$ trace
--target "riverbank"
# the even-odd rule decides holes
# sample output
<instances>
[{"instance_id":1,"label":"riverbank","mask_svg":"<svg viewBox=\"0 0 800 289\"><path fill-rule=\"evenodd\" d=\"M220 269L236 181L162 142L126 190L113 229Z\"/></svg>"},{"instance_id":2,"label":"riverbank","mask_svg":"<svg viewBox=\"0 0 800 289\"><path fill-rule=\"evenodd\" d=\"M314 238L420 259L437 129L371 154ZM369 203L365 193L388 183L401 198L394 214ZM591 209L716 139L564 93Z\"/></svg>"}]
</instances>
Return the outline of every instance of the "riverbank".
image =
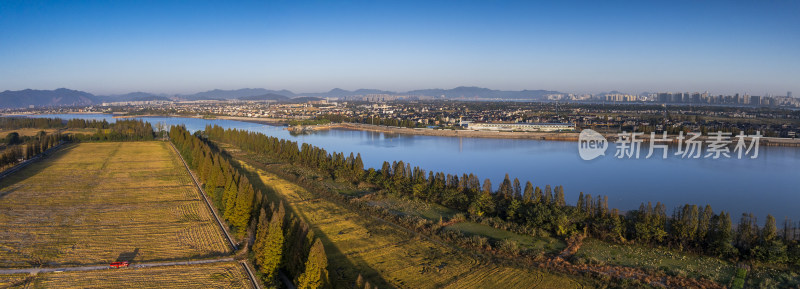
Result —
<instances>
[{"instance_id":1,"label":"riverbank","mask_svg":"<svg viewBox=\"0 0 800 289\"><path fill-rule=\"evenodd\" d=\"M284 119L272 118L243 117L235 116L213 116L209 117L205 115L166 115L149 114L145 115L114 115L113 118L128 118L151 117L163 117L186 118L191 118L212 120L217 119L228 120L232 120L255 123L263 124L276 125L283 125L288 124L288 121Z\"/></svg>"},{"instance_id":2,"label":"riverbank","mask_svg":"<svg viewBox=\"0 0 800 289\"><path fill-rule=\"evenodd\" d=\"M297 126L287 128L288 130L296 132L307 132L332 129L346 129L401 134L453 137L487 138L514 139L549 140L556 141L578 141L579 136L579 132L515 132L493 131L457 130L444 129L414 128L394 127L354 123L334 123L325 125ZM759 145L768 146L800 147L800 139L762 137ZM618 134L607 133L602 135L608 140L612 142L618 139ZM702 136L697 139L706 142L712 141L708 136ZM667 137L675 144L677 144L677 136L671 135ZM642 139L645 143L649 142L649 135L645 135ZM731 140L736 141L735 136ZM751 138L745 138L749 142Z\"/></svg>"},{"instance_id":3,"label":"riverbank","mask_svg":"<svg viewBox=\"0 0 800 289\"><path fill-rule=\"evenodd\" d=\"M287 128L290 130L298 132L305 131L314 131L332 129L347 129L388 133L422 135L432 136L455 137L488 138L515 139L555 140L560 141L578 141L578 137L579 133L575 132L509 132L487 131L462 130L440 129L395 127L354 123L332 123L332 124L309 126L299 126Z\"/></svg>"}]
</instances>

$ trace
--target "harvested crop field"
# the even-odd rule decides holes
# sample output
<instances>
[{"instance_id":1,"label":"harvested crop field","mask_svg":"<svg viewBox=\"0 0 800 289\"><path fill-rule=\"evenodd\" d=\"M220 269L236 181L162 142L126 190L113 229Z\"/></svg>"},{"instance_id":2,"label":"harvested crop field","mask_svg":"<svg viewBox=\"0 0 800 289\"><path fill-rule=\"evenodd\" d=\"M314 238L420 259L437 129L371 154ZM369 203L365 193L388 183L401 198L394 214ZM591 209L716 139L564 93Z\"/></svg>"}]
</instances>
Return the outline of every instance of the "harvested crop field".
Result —
<instances>
[{"instance_id":1,"label":"harvested crop field","mask_svg":"<svg viewBox=\"0 0 800 289\"><path fill-rule=\"evenodd\" d=\"M147 142L84 143L69 146L44 160L32 164L20 171L0 180L0 267L30 267L44 265L61 265L66 266L100 264L121 260L140 262L214 257L229 254L230 250L213 218L175 152L164 142Z\"/></svg>"},{"instance_id":2,"label":"harvested crop field","mask_svg":"<svg viewBox=\"0 0 800 289\"><path fill-rule=\"evenodd\" d=\"M287 201L289 207L308 222L318 236L323 240L330 264L328 269L344 281L361 273L369 282L381 288L391 287L406 288L492 288L502 283L504 288L584 288L580 280L549 273L534 269L516 268L482 261L471 254L437 241L430 240L381 220L360 215L333 202L321 198L317 198L303 188L263 170L242 163L243 167L252 172L257 172L262 182L272 188L274 192Z\"/></svg>"},{"instance_id":3,"label":"harvested crop field","mask_svg":"<svg viewBox=\"0 0 800 289\"><path fill-rule=\"evenodd\" d=\"M92 271L74 272L46 273L23 276L19 274L13 276L7 275L9 280L13 279L15 283L6 283L13 288L253 288L242 265L234 262L183 266L167 266L163 267L114 269ZM0 283L5 277L0 274Z\"/></svg>"}]
</instances>

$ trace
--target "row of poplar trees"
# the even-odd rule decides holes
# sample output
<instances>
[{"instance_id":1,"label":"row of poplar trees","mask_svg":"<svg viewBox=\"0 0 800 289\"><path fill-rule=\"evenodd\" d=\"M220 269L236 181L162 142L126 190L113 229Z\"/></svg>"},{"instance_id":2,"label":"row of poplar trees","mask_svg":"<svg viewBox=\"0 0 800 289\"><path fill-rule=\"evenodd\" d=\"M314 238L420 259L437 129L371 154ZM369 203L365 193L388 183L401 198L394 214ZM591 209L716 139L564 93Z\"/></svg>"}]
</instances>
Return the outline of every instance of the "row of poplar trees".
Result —
<instances>
[{"instance_id":1,"label":"row of poplar trees","mask_svg":"<svg viewBox=\"0 0 800 289\"><path fill-rule=\"evenodd\" d=\"M21 161L33 158L35 156L57 145L64 138L59 133L51 134L47 134L43 132L31 137L20 138L18 133L12 132L7 135L6 140L5 147L0 155L0 168L16 164Z\"/></svg>"},{"instance_id":2,"label":"row of poplar trees","mask_svg":"<svg viewBox=\"0 0 800 289\"><path fill-rule=\"evenodd\" d=\"M252 259L263 277L263 282L276 286L281 269L293 277L297 288L307 289L331 287L327 268L328 262L322 242L317 238L302 219L287 213L282 203L271 200L263 193L254 189L247 176L234 167L228 158L201 138L192 134L181 126L172 126L169 132L169 137L186 161L197 173L198 178L203 184L205 192L213 202L240 240L250 233L254 234L251 247Z\"/></svg>"},{"instance_id":3,"label":"row of poplar trees","mask_svg":"<svg viewBox=\"0 0 800 289\"><path fill-rule=\"evenodd\" d=\"M44 130L33 136L21 136L16 132L9 133L5 138L4 148L0 154L0 167L5 167L33 157L57 145L62 141L130 141L153 140L154 134L150 123L139 120L119 120L111 125L106 121L74 119L68 121L58 118L0 118L0 128L10 130L26 128L48 129L79 128L93 128L97 131L92 134L84 134L76 133L64 135L58 132L47 134Z\"/></svg>"},{"instance_id":4,"label":"row of poplar trees","mask_svg":"<svg viewBox=\"0 0 800 289\"><path fill-rule=\"evenodd\" d=\"M0 129L7 130L26 128L46 129L53 128L63 128L65 124L65 120L58 118L39 118L17 117L0 117Z\"/></svg>"},{"instance_id":5,"label":"row of poplar trees","mask_svg":"<svg viewBox=\"0 0 800 289\"><path fill-rule=\"evenodd\" d=\"M766 262L800 264L800 245L798 241L798 230L787 220L782 231L777 230L774 218L769 215L763 227L759 227L751 215L744 215L737 227L733 228L730 214L726 212L715 213L710 206L700 207L691 204L676 208L671 216L667 215L665 206L658 202L655 207L649 203L623 214L617 209L609 209L607 196L594 196L581 192L576 206L568 206L564 199L564 191L562 186L540 188L528 182L523 186L518 179L511 180L507 175L496 191L488 178L481 183L473 174L454 175L428 172L400 161L384 162L379 171L373 168L364 170L360 155L346 157L341 153L329 153L324 149L307 144L302 144L258 133L207 125L205 133L209 138L232 144L258 154L264 154L290 163L315 168L327 173L335 180L372 183L383 192L413 197L469 213L473 217L499 219L513 226L507 226L521 233L530 233L535 230L543 230L563 237L584 232L601 239L617 242L634 242L643 244L667 246L682 250L735 259L755 259Z\"/></svg>"}]
</instances>

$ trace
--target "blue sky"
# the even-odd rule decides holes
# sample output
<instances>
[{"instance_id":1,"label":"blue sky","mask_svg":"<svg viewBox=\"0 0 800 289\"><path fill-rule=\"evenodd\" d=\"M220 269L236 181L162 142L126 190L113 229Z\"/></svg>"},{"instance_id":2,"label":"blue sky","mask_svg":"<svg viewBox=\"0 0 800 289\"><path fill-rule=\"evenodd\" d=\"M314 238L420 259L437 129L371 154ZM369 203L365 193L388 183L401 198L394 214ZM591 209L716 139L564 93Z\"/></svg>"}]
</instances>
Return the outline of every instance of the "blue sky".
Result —
<instances>
[{"instance_id":1,"label":"blue sky","mask_svg":"<svg viewBox=\"0 0 800 289\"><path fill-rule=\"evenodd\" d=\"M0 0L0 90L72 88L100 94L142 91L161 93L189 93L206 90L257 87L292 90L296 92L319 92L338 87L346 89L373 88L400 91L425 88L450 88L463 85L513 90L546 89L574 92L629 91L701 91L785 95L786 91L800 91L800 1L554 1L546 4L535 1L196 1L30 1Z\"/></svg>"}]
</instances>

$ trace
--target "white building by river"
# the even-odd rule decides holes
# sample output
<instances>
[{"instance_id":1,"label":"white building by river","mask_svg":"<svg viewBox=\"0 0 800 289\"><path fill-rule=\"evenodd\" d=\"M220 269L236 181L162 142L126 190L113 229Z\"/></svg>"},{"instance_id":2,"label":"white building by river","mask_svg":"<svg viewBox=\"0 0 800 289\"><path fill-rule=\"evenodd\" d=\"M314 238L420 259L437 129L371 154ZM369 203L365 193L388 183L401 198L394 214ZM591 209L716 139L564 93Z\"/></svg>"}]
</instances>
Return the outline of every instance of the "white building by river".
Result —
<instances>
[{"instance_id":1,"label":"white building by river","mask_svg":"<svg viewBox=\"0 0 800 289\"><path fill-rule=\"evenodd\" d=\"M504 131L544 131L548 132L555 131L570 131L575 130L575 124L571 123L483 123L461 122L462 127L472 130Z\"/></svg>"}]
</instances>

